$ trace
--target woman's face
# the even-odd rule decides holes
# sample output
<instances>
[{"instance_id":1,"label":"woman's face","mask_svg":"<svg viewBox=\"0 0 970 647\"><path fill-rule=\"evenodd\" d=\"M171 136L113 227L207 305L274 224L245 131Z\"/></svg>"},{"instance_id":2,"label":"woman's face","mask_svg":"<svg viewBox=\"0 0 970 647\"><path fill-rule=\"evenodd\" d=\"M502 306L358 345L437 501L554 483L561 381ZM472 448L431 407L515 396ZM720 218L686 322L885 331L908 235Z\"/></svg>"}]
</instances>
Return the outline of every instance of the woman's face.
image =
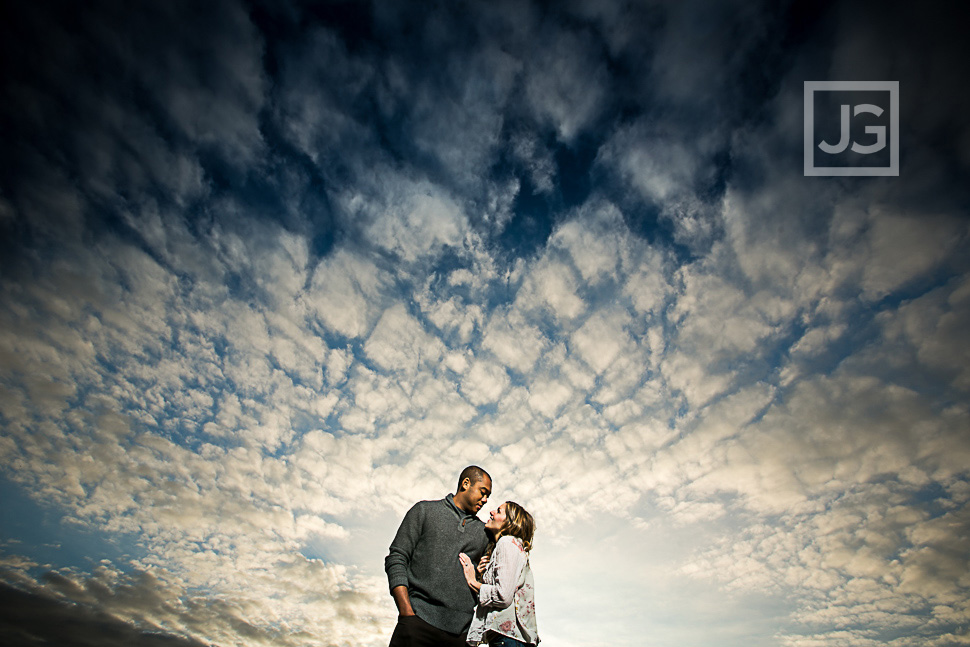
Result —
<instances>
[{"instance_id":1,"label":"woman's face","mask_svg":"<svg viewBox=\"0 0 970 647\"><path fill-rule=\"evenodd\" d=\"M489 520L486 524L486 529L494 531L500 530L505 523L507 518L506 513L506 503L501 503L498 508L489 514Z\"/></svg>"}]
</instances>

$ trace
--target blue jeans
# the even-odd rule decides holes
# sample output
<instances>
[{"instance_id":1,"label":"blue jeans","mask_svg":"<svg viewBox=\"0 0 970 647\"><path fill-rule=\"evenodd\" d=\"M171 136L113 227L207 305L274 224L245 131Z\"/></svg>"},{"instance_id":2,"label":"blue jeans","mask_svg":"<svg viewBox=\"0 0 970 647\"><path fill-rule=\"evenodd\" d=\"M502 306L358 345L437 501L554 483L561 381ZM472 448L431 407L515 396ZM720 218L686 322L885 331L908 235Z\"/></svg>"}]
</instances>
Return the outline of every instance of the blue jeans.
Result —
<instances>
[{"instance_id":1,"label":"blue jeans","mask_svg":"<svg viewBox=\"0 0 970 647\"><path fill-rule=\"evenodd\" d=\"M530 647L530 645L528 644L513 638L505 636L498 636L490 639L488 643L489 647Z\"/></svg>"}]
</instances>

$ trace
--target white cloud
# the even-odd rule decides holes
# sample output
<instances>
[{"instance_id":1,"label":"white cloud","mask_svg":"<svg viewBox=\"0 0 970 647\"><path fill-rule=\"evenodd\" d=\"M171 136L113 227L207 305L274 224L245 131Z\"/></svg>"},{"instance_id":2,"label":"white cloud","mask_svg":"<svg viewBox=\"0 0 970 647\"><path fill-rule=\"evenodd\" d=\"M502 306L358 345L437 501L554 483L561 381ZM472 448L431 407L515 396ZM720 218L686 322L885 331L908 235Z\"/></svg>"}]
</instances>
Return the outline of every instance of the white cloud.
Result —
<instances>
[{"instance_id":1,"label":"white cloud","mask_svg":"<svg viewBox=\"0 0 970 647\"><path fill-rule=\"evenodd\" d=\"M570 345L583 360L597 373L605 371L622 352L627 352L635 347L632 339L625 329L630 317L624 312L602 312L592 316L577 330L570 336Z\"/></svg>"},{"instance_id":2,"label":"white cloud","mask_svg":"<svg viewBox=\"0 0 970 647\"><path fill-rule=\"evenodd\" d=\"M578 294L578 284L573 270L569 265L549 258L543 258L530 268L516 297L514 308L527 312L538 306L548 308L556 317L561 326L567 326L586 311L586 304Z\"/></svg>"},{"instance_id":3,"label":"white cloud","mask_svg":"<svg viewBox=\"0 0 970 647\"><path fill-rule=\"evenodd\" d=\"M473 334L481 328L484 317L483 309L477 305L466 305L455 297L446 301L436 300L430 302L426 309L429 319L434 325L447 334L451 333L456 335L460 343L466 344L470 342Z\"/></svg>"},{"instance_id":4,"label":"white cloud","mask_svg":"<svg viewBox=\"0 0 970 647\"><path fill-rule=\"evenodd\" d=\"M817 183L785 165L790 143L800 144L799 106L785 83L757 120L728 135L721 121L686 134L682 125L644 121L617 127L590 172L595 196L567 213L557 212L557 145L582 146L608 102L605 51L619 68L654 46L652 85L625 89L621 102L649 94L666 107L714 109L701 90L705 76L749 61L751 32L736 49L721 31L689 53L711 15L695 4L661 10L647 26L638 7L572 7L569 18L597 13L596 27L558 29L556 18L513 4L474 13L486 48L447 52L441 78L430 79L404 54L390 58L325 30L263 56L246 12L234 6L211 61L146 95L176 97L164 106L172 134L106 100L104 126L78 135L89 174L58 167L69 154L43 158L49 169L0 202L0 223L21 222L46 245L26 248L0 286L0 461L14 486L100 537L135 545L129 562L63 569L38 582L39 559L1 557L6 581L223 645L385 645L395 616L380 565L396 524L413 501L443 496L464 464L482 463L496 479L493 506L510 497L526 505L540 522L534 556L545 643L642 645L645 626L656 644L787 645L959 645L970 614L967 573L968 347L970 288L965 276L966 225L944 206L927 213L901 206L899 183ZM553 234L533 255L511 260L500 234L518 206L513 164L552 205ZM253 192L293 192L268 207L231 195L240 182ZM264 126L296 147L262 160ZM274 61L282 71L267 110L265 73ZM579 620L591 614L612 631L607 641ZM117 227L95 229L98 213L117 208ZM657 228L638 212L645 201L660 206ZM716 113L732 124L737 107L728 95ZM211 153L232 157L226 179ZM196 87L212 73L226 72L208 91ZM138 154L112 152L119 140L116 131ZM427 31L451 39L444 18ZM592 594L576 602L577 578ZM178 53L157 69L187 63Z\"/></svg>"},{"instance_id":5,"label":"white cloud","mask_svg":"<svg viewBox=\"0 0 970 647\"><path fill-rule=\"evenodd\" d=\"M668 283L666 274L667 266L662 253L653 249L649 249L640 260L639 265L630 272L623 287L623 293L630 298L634 308L642 314L656 314L664 305L666 301L672 294L672 289Z\"/></svg>"},{"instance_id":6,"label":"white cloud","mask_svg":"<svg viewBox=\"0 0 970 647\"><path fill-rule=\"evenodd\" d=\"M484 331L481 346L492 353L502 364L522 373L528 373L533 367L548 343L543 334L526 320L520 312L496 310L492 314Z\"/></svg>"},{"instance_id":7,"label":"white cloud","mask_svg":"<svg viewBox=\"0 0 970 647\"><path fill-rule=\"evenodd\" d=\"M953 218L918 214L903 214L887 212L880 209L870 214L867 223L866 241L869 249L868 257L860 264L862 269L861 284L864 298L878 299L915 278L922 277L935 266L948 256L956 243L968 231L966 225Z\"/></svg>"},{"instance_id":8,"label":"white cloud","mask_svg":"<svg viewBox=\"0 0 970 647\"><path fill-rule=\"evenodd\" d=\"M571 400L575 398L575 393L570 386L559 381L544 381L531 385L529 403L534 410L549 418L555 418L557 413Z\"/></svg>"},{"instance_id":9,"label":"white cloud","mask_svg":"<svg viewBox=\"0 0 970 647\"><path fill-rule=\"evenodd\" d=\"M469 363L469 356L465 354L456 352L449 352L444 359L444 365L451 370L458 374L462 374L468 369Z\"/></svg>"},{"instance_id":10,"label":"white cloud","mask_svg":"<svg viewBox=\"0 0 970 647\"><path fill-rule=\"evenodd\" d=\"M597 403L609 406L613 406L636 397L641 394L637 392L648 370L654 366L647 350L636 346L631 339L631 345L622 348L616 358L601 375L599 379L600 383L592 398ZM638 399L633 402L634 406L642 404L648 406L654 403L649 398L641 403Z\"/></svg>"},{"instance_id":11,"label":"white cloud","mask_svg":"<svg viewBox=\"0 0 970 647\"><path fill-rule=\"evenodd\" d=\"M382 207L368 206L373 212L369 214L371 221L366 228L368 236L373 242L387 250L399 254L406 261L414 261L435 251L442 246L456 247L462 243L466 232L467 222L460 206L450 198L437 192L430 185L400 186L401 195L388 196L388 204ZM358 209L355 199L348 206L353 212Z\"/></svg>"},{"instance_id":12,"label":"white cloud","mask_svg":"<svg viewBox=\"0 0 970 647\"><path fill-rule=\"evenodd\" d=\"M502 366L487 361L477 360L463 377L461 383L461 391L474 405L481 405L496 402L508 386L510 382L507 372Z\"/></svg>"},{"instance_id":13,"label":"white cloud","mask_svg":"<svg viewBox=\"0 0 970 647\"><path fill-rule=\"evenodd\" d=\"M584 283L588 285L595 286L608 279L616 280L620 266L625 266L631 253L628 247L629 233L622 219L622 215L614 205L607 203L596 203L586 206L573 218L559 227L550 238L549 245L567 250Z\"/></svg>"},{"instance_id":14,"label":"white cloud","mask_svg":"<svg viewBox=\"0 0 970 647\"><path fill-rule=\"evenodd\" d=\"M678 322L677 341L679 346L687 346L691 352L700 351L711 357L724 356L731 357L737 354L754 351L759 343L774 330L770 321L775 318L774 306L765 295L746 295L742 289L717 275L688 267L683 269L680 275L684 284L683 293L678 296L671 312L672 317Z\"/></svg>"},{"instance_id":15,"label":"white cloud","mask_svg":"<svg viewBox=\"0 0 970 647\"><path fill-rule=\"evenodd\" d=\"M327 326L338 333L352 338L363 337L369 332L380 311L381 301L380 296L385 289L385 279L380 269L371 262L345 249L339 249L319 264L313 274L311 285L306 297L310 311Z\"/></svg>"},{"instance_id":16,"label":"white cloud","mask_svg":"<svg viewBox=\"0 0 970 647\"><path fill-rule=\"evenodd\" d=\"M381 317L364 346L364 350L369 357L384 369L396 369L411 374L423 366L435 363L443 355L444 347L441 341L429 334L414 317L409 314L404 304L397 304L387 309Z\"/></svg>"},{"instance_id":17,"label":"white cloud","mask_svg":"<svg viewBox=\"0 0 970 647\"><path fill-rule=\"evenodd\" d=\"M637 148L624 151L619 162L621 170L628 176L630 180L645 197L660 203L673 199L682 199L684 194L689 191L695 180L695 176L701 169L702 162L696 150L682 141L666 138L646 139L639 133L622 132L617 135L619 141L637 141Z\"/></svg>"}]
</instances>

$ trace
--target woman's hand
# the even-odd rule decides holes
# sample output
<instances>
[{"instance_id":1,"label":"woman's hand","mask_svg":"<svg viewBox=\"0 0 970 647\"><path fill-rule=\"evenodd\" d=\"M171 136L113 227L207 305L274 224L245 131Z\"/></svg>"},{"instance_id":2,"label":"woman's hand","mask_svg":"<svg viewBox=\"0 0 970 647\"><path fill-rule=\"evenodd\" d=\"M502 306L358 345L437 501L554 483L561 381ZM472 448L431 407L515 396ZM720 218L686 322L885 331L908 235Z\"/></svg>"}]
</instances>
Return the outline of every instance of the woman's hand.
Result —
<instances>
[{"instance_id":1,"label":"woman's hand","mask_svg":"<svg viewBox=\"0 0 970 647\"><path fill-rule=\"evenodd\" d=\"M463 553L459 553L459 561L463 570L466 581L471 589L472 588L476 593L480 590L481 584L477 581L476 574L476 570L469 557Z\"/></svg>"},{"instance_id":2,"label":"woman's hand","mask_svg":"<svg viewBox=\"0 0 970 647\"><path fill-rule=\"evenodd\" d=\"M483 556L479 562L477 566L477 571L479 574L483 574L487 567L489 560L488 556Z\"/></svg>"},{"instance_id":3,"label":"woman's hand","mask_svg":"<svg viewBox=\"0 0 970 647\"><path fill-rule=\"evenodd\" d=\"M476 580L475 570L469 557L464 553L459 553L459 561L462 567L466 579L469 583Z\"/></svg>"}]
</instances>

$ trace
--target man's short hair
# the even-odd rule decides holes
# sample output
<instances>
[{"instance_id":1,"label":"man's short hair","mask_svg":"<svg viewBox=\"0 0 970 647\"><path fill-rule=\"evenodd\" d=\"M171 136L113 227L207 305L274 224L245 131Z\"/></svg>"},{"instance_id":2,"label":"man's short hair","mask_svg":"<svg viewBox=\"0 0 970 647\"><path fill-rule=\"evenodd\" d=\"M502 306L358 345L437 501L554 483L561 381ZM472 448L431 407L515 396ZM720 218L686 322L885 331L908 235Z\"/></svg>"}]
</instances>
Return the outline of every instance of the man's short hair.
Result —
<instances>
[{"instance_id":1,"label":"man's short hair","mask_svg":"<svg viewBox=\"0 0 970 647\"><path fill-rule=\"evenodd\" d=\"M475 465L471 465L463 469L458 478L458 482L456 492L461 490L462 482L467 478L472 486L486 477L490 479L490 475L485 470L480 467Z\"/></svg>"}]
</instances>

